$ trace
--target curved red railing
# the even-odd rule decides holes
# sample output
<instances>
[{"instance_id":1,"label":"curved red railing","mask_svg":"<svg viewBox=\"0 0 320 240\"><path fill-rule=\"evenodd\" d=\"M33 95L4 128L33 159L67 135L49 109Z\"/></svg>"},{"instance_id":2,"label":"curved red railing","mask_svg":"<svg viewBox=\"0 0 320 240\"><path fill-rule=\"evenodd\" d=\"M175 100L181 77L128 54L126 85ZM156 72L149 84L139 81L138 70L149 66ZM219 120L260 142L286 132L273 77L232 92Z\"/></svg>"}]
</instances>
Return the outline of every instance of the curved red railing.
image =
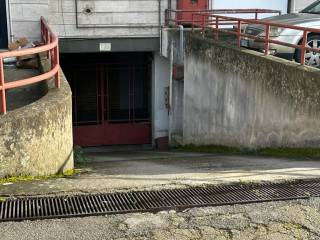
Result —
<instances>
[{"instance_id":1,"label":"curved red railing","mask_svg":"<svg viewBox=\"0 0 320 240\"><path fill-rule=\"evenodd\" d=\"M41 33L42 41L45 45L41 46L13 51L3 52L0 53L0 113L7 113L6 102L6 90L9 89L20 87L47 80L55 76L55 86L60 89L60 79L59 72L60 68L59 61L59 52L58 39L49 26L44 17L41 17L40 21L41 23ZM18 80L11 82L5 83L3 62L5 58L12 57L19 57L32 54L37 54L47 52L47 58L51 60L51 69L47 72L30 78Z\"/></svg>"}]
</instances>

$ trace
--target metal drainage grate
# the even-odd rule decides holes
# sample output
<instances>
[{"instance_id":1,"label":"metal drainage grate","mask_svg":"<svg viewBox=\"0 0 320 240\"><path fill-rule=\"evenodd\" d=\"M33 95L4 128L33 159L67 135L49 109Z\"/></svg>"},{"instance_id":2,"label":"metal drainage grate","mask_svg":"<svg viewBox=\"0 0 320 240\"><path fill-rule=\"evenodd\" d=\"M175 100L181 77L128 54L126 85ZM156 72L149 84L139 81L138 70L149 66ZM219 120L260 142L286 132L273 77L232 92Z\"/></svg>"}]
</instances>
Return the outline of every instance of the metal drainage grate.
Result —
<instances>
[{"instance_id":1,"label":"metal drainage grate","mask_svg":"<svg viewBox=\"0 0 320 240\"><path fill-rule=\"evenodd\" d=\"M75 217L138 212L154 212L172 209L177 210L181 210L192 207L215 206L222 205L252 203L284 200L301 199L320 196L320 180L311 180L307 181L300 181L288 183L273 183L242 185L240 184L231 185L168 190L141 192L102 194L60 196L54 197L33 197L10 199L0 202L0 221L13 221L39 219Z\"/></svg>"}]
</instances>

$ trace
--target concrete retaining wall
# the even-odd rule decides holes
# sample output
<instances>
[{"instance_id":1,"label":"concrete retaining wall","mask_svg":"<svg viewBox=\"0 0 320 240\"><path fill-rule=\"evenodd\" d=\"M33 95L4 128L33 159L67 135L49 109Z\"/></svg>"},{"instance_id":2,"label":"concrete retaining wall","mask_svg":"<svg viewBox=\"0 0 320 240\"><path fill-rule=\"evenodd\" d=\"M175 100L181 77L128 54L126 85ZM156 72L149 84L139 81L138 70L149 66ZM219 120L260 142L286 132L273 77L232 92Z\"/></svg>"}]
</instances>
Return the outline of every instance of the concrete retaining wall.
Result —
<instances>
[{"instance_id":1,"label":"concrete retaining wall","mask_svg":"<svg viewBox=\"0 0 320 240\"><path fill-rule=\"evenodd\" d=\"M28 85L17 88L9 89L6 92L7 110L10 111L20 108L26 105L34 102L38 100L47 94L48 88L46 82L40 82ZM14 67L9 68L5 68L5 82L10 82L22 79L33 77L39 75L39 69L18 69Z\"/></svg>"},{"instance_id":2,"label":"concrete retaining wall","mask_svg":"<svg viewBox=\"0 0 320 240\"><path fill-rule=\"evenodd\" d=\"M11 176L21 176L32 175L34 176L54 174L68 170L73 169L73 150L72 127L72 116L71 91L67 82L61 72L62 78L61 90L54 89L50 89L46 95L34 103L7 113L6 115L0 116L0 178Z\"/></svg>"},{"instance_id":3,"label":"concrete retaining wall","mask_svg":"<svg viewBox=\"0 0 320 240\"><path fill-rule=\"evenodd\" d=\"M269 56L266 57L259 53L248 50L243 50L223 45L199 38L195 35L189 34L186 39L186 46L183 127L183 144L210 145L208 144L247 147L253 148L260 147L320 147L320 70L301 66L295 63Z\"/></svg>"}]
</instances>

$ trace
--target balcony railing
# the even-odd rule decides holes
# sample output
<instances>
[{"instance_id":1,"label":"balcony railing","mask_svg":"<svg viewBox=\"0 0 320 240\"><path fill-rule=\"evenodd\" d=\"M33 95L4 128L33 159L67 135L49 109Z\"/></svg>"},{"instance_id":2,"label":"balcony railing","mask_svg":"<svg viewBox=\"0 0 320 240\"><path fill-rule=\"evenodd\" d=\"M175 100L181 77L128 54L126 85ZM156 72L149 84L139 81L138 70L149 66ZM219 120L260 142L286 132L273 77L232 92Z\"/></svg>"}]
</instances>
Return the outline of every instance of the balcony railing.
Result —
<instances>
[{"instance_id":1,"label":"balcony railing","mask_svg":"<svg viewBox=\"0 0 320 240\"><path fill-rule=\"evenodd\" d=\"M60 68L59 61L59 54L58 39L53 32L44 18L42 16L40 20L41 24L41 34L43 45L37 47L5 52L0 52L0 113L4 114L7 112L6 95L6 90L20 87L28 85L47 80L53 77L55 78L55 86L60 89L60 81L59 72ZM30 78L18 80L6 83L4 74L4 59L12 57L18 57L35 54L43 53L46 52L48 58L51 62L51 69L47 72Z\"/></svg>"}]
</instances>

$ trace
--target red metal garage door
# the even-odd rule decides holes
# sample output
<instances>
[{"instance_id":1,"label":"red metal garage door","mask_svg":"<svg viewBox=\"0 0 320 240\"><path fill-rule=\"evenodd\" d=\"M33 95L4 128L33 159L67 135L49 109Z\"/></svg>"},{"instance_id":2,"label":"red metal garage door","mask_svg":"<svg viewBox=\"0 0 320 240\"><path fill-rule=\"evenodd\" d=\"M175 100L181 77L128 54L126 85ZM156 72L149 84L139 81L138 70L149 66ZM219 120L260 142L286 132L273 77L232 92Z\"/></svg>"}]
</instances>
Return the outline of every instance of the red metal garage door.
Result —
<instances>
[{"instance_id":1,"label":"red metal garage door","mask_svg":"<svg viewBox=\"0 0 320 240\"><path fill-rule=\"evenodd\" d=\"M74 144L82 146L112 145L131 144L147 144L151 143L150 97L150 80L151 76L149 66L144 64L127 63L123 64L119 63L100 63L98 64L85 64L69 67L65 71L73 92L73 113L74 135Z\"/></svg>"}]
</instances>

